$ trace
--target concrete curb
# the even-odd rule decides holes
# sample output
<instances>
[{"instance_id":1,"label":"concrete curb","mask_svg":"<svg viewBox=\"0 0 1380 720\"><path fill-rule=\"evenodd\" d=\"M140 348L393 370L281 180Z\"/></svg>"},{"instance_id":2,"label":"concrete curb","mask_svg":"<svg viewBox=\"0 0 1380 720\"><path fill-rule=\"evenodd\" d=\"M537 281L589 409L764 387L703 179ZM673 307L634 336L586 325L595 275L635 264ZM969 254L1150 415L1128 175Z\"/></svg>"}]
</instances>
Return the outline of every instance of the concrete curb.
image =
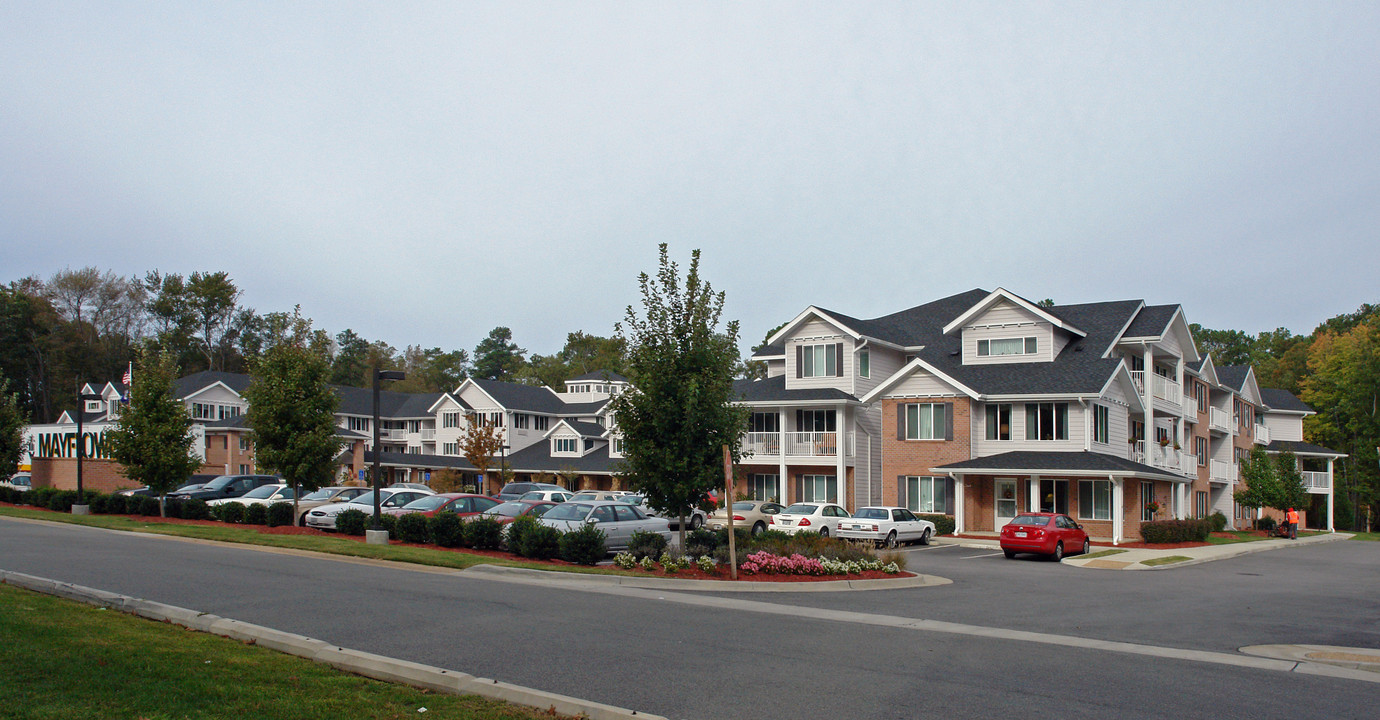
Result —
<instances>
[{"instance_id":1,"label":"concrete curb","mask_svg":"<svg viewBox=\"0 0 1380 720\"><path fill-rule=\"evenodd\" d=\"M554 708L557 713L587 717L593 720L613 720L633 718L666 720L659 716L524 687L454 671L331 645L320 640L218 616L87 587L0 569L0 582L38 592L124 612L157 621L168 622L190 629L220 635L335 667L344 671L388 682L401 683L433 691L454 694L472 694L545 710Z\"/></svg>"},{"instance_id":2,"label":"concrete curb","mask_svg":"<svg viewBox=\"0 0 1380 720\"><path fill-rule=\"evenodd\" d=\"M1137 561L1130 569L1157 571L1175 569L1243 556L1249 554L1347 540L1354 536L1348 534L1335 532L1324 535L1311 536L1292 541L1284 541L1266 540L1241 543L1237 545L1215 546L1228 549L1215 552L1208 557L1196 558L1186 561L1158 566L1147 566L1135 568L1134 565L1141 565L1144 561ZM1178 554L1171 550L1166 550L1165 555Z\"/></svg>"},{"instance_id":3,"label":"concrete curb","mask_svg":"<svg viewBox=\"0 0 1380 720\"><path fill-rule=\"evenodd\" d=\"M952 580L936 576L916 574L912 577L892 579L866 579L808 582L773 582L704 580L566 573L485 564L470 567L458 573L464 577L529 583L536 582L572 587L585 586L611 586L672 591L781 593L836 592L886 590L936 586L950 584Z\"/></svg>"}]
</instances>

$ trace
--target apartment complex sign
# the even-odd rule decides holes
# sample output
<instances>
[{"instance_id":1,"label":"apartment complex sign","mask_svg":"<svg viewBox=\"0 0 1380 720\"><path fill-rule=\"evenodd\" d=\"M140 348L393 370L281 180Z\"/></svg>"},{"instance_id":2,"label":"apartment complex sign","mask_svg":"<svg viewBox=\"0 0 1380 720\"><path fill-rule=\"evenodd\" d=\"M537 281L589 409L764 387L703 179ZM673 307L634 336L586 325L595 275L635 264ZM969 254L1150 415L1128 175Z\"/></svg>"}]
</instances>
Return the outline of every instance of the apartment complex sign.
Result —
<instances>
[{"instance_id":1,"label":"apartment complex sign","mask_svg":"<svg viewBox=\"0 0 1380 720\"><path fill-rule=\"evenodd\" d=\"M114 423L93 423L85 425L79 440L74 425L47 425L31 426L25 429L21 464L28 465L35 458L76 458L78 453L78 442L82 443L82 456L89 459L111 459L109 433L114 427ZM201 425L193 425L190 429L194 439L193 450L198 457L205 461L205 430Z\"/></svg>"}]
</instances>

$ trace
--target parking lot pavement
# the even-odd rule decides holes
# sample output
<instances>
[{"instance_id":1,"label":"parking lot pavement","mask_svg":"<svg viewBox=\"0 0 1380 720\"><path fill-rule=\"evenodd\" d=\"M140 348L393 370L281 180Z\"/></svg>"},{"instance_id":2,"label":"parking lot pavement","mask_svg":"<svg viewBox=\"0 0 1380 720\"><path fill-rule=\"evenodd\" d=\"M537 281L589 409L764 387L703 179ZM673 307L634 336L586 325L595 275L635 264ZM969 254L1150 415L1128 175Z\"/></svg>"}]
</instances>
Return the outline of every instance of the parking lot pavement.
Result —
<instances>
[{"instance_id":1,"label":"parking lot pavement","mask_svg":"<svg viewBox=\"0 0 1380 720\"><path fill-rule=\"evenodd\" d=\"M1100 545L1094 546L1091 559L1074 555L1065 557L1062 563L1069 566L1101 570L1152 570L1178 568L1231 558L1253 553L1332 542L1350 539L1352 535L1344 533L1327 533L1301 537L1297 540L1271 539L1230 544L1183 548L1121 548ZM1003 557L998 540L993 538L939 537L934 539L933 548L955 548L961 551L988 550L989 552L963 556L972 558ZM1100 554L1109 550L1119 551L1112 554Z\"/></svg>"}]
</instances>

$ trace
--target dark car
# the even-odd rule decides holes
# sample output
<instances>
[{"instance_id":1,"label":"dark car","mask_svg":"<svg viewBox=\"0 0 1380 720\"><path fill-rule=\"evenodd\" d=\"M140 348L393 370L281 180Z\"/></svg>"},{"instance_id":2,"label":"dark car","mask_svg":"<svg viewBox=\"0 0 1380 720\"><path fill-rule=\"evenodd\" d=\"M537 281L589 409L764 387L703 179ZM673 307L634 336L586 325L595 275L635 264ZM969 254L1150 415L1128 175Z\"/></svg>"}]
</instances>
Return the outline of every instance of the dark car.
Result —
<instances>
[{"instance_id":1,"label":"dark car","mask_svg":"<svg viewBox=\"0 0 1380 720\"><path fill-rule=\"evenodd\" d=\"M180 492L167 496L171 499L179 499L183 500L192 499L209 500L239 497L260 486L272 484L281 484L283 479L273 475L222 475L212 480L200 489L187 492Z\"/></svg>"},{"instance_id":2,"label":"dark car","mask_svg":"<svg viewBox=\"0 0 1380 720\"><path fill-rule=\"evenodd\" d=\"M1084 554L1089 553L1091 545L1087 534L1081 526L1068 516L1060 513L1031 513L1020 513L1001 529L999 544L1007 559L1014 558L1017 553L1034 553L1050 556L1056 561L1061 561L1067 551L1075 551Z\"/></svg>"},{"instance_id":3,"label":"dark car","mask_svg":"<svg viewBox=\"0 0 1380 720\"><path fill-rule=\"evenodd\" d=\"M564 491L566 489L556 485L547 483L525 482L515 482L505 485L496 497L501 502L506 502L518 500L526 493L538 490Z\"/></svg>"}]
</instances>

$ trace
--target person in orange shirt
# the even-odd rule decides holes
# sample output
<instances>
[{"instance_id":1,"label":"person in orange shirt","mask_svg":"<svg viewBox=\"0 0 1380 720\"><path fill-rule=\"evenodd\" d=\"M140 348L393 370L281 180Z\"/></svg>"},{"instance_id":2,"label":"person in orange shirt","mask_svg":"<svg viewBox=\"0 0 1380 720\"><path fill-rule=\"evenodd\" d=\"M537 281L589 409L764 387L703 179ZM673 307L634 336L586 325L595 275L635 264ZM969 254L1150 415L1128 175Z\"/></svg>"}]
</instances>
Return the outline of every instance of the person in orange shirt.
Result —
<instances>
[{"instance_id":1,"label":"person in orange shirt","mask_svg":"<svg viewBox=\"0 0 1380 720\"><path fill-rule=\"evenodd\" d=\"M1288 523L1289 539L1297 539L1298 515L1297 511L1292 507L1287 510L1286 519Z\"/></svg>"}]
</instances>

